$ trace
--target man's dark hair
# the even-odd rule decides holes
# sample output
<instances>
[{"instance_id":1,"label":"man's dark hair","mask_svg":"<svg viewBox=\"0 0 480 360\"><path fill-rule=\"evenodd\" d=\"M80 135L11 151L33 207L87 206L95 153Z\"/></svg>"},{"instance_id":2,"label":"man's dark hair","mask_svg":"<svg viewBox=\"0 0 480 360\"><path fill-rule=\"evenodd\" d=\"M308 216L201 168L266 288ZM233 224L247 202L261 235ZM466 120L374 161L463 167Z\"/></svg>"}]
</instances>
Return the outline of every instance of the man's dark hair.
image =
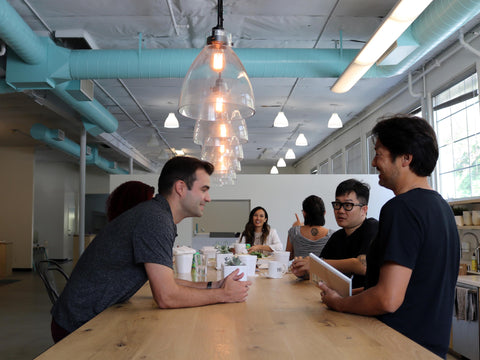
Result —
<instances>
[{"instance_id":1,"label":"man's dark hair","mask_svg":"<svg viewBox=\"0 0 480 360\"><path fill-rule=\"evenodd\" d=\"M346 195L352 192L355 193L360 203L368 205L370 188L368 184L362 182L355 179L349 179L340 183L336 188L335 197Z\"/></svg>"},{"instance_id":2,"label":"man's dark hair","mask_svg":"<svg viewBox=\"0 0 480 360\"><path fill-rule=\"evenodd\" d=\"M177 156L166 162L161 172L158 182L158 193L165 196L170 194L173 186L176 181L181 180L185 182L189 190L191 189L196 178L196 171L199 169L204 169L210 176L214 170L214 166L209 162L192 157L184 156Z\"/></svg>"},{"instance_id":3,"label":"man's dark hair","mask_svg":"<svg viewBox=\"0 0 480 360\"><path fill-rule=\"evenodd\" d=\"M305 213L304 220L304 225L315 226L323 226L325 223L325 206L323 200L319 197L315 195L311 195L303 200L302 205L302 209Z\"/></svg>"},{"instance_id":4,"label":"man's dark hair","mask_svg":"<svg viewBox=\"0 0 480 360\"><path fill-rule=\"evenodd\" d=\"M374 142L378 139L381 143L390 152L393 162L399 155L404 155L411 154L413 158L409 166L413 173L419 176L429 176L434 169L439 155L438 146L435 132L425 119L419 117L407 115L397 115L392 117L381 120L376 124L372 131L374 138Z\"/></svg>"}]
</instances>

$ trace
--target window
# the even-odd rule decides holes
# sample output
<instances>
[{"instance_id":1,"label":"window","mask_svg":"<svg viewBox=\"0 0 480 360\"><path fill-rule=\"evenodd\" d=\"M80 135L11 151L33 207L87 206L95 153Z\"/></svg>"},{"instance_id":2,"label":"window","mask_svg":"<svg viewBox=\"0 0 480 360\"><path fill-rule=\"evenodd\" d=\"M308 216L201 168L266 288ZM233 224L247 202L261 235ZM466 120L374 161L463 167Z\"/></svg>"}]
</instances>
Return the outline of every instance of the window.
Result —
<instances>
[{"instance_id":1,"label":"window","mask_svg":"<svg viewBox=\"0 0 480 360\"><path fill-rule=\"evenodd\" d=\"M331 173L334 174L344 174L343 155L342 151L332 156L331 160L332 162L332 169Z\"/></svg>"},{"instance_id":2,"label":"window","mask_svg":"<svg viewBox=\"0 0 480 360\"><path fill-rule=\"evenodd\" d=\"M318 173L321 174L328 174L328 160L325 160L325 161L319 164L318 169Z\"/></svg>"},{"instance_id":3,"label":"window","mask_svg":"<svg viewBox=\"0 0 480 360\"><path fill-rule=\"evenodd\" d=\"M455 199L476 196L480 195L480 122L477 73L475 73L447 89L433 98L434 113L439 149L438 173L439 177L439 191L445 199Z\"/></svg>"},{"instance_id":4,"label":"window","mask_svg":"<svg viewBox=\"0 0 480 360\"><path fill-rule=\"evenodd\" d=\"M372 166L372 162L375 156L375 148L374 137L370 132L369 136L368 134L366 139L367 155L367 164L368 174L377 174L378 172L376 168Z\"/></svg>"},{"instance_id":5,"label":"window","mask_svg":"<svg viewBox=\"0 0 480 360\"><path fill-rule=\"evenodd\" d=\"M346 147L346 174L359 174L363 173L362 168L362 158L361 143L359 139Z\"/></svg>"}]
</instances>

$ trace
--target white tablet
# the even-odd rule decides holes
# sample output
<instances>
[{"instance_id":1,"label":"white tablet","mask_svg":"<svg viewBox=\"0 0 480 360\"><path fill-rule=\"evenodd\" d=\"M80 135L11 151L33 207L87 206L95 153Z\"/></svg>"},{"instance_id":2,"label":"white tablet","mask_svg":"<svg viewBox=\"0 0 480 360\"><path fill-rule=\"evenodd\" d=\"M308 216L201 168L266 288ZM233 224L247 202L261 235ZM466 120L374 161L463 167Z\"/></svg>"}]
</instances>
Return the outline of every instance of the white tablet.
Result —
<instances>
[{"instance_id":1,"label":"white tablet","mask_svg":"<svg viewBox=\"0 0 480 360\"><path fill-rule=\"evenodd\" d=\"M320 281L324 282L328 287L334 290L342 296L344 297L351 296L352 292L352 279L348 277L338 270L314 254L310 253L309 255L311 259L310 264L310 280L316 284Z\"/></svg>"}]
</instances>

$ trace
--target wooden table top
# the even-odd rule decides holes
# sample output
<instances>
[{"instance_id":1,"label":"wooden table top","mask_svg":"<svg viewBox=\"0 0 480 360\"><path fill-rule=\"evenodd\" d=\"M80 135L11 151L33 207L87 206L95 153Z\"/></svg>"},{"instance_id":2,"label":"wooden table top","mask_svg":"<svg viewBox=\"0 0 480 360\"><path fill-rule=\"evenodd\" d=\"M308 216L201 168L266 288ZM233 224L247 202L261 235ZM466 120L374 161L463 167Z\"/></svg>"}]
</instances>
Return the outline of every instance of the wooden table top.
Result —
<instances>
[{"instance_id":1,"label":"wooden table top","mask_svg":"<svg viewBox=\"0 0 480 360\"><path fill-rule=\"evenodd\" d=\"M221 304L181 309L159 309L154 302L148 284L141 288L129 302L110 307L63 340L42 354L36 359L176 359L309 359L316 357L323 359L435 359L439 357L374 318L340 313L328 310L320 301L319 289L307 281L298 281L292 274L287 274L281 279L269 279L261 274L250 278L253 282L246 303ZM209 268L210 276L217 276L214 270Z\"/></svg>"}]
</instances>

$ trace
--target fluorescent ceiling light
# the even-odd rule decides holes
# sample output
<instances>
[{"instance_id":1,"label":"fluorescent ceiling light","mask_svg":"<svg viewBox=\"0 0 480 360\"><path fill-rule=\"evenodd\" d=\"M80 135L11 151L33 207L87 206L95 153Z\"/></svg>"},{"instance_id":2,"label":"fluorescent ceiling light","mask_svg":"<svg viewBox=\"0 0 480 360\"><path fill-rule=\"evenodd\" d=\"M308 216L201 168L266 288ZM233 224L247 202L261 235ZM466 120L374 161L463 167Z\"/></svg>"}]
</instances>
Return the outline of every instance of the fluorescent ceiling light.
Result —
<instances>
[{"instance_id":1,"label":"fluorescent ceiling light","mask_svg":"<svg viewBox=\"0 0 480 360\"><path fill-rule=\"evenodd\" d=\"M284 159L283 158L279 158L279 160L277 162L276 166L279 167L286 167L286 163Z\"/></svg>"},{"instance_id":2,"label":"fluorescent ceiling light","mask_svg":"<svg viewBox=\"0 0 480 360\"><path fill-rule=\"evenodd\" d=\"M175 150L176 157L177 156L183 156L185 155L184 151L180 149L181 150Z\"/></svg>"},{"instance_id":3,"label":"fluorescent ceiling light","mask_svg":"<svg viewBox=\"0 0 480 360\"><path fill-rule=\"evenodd\" d=\"M288 149L285 155L285 159L295 159L295 154L292 149Z\"/></svg>"},{"instance_id":4,"label":"fluorescent ceiling light","mask_svg":"<svg viewBox=\"0 0 480 360\"><path fill-rule=\"evenodd\" d=\"M276 166L275 165L273 166L272 167L270 171L270 174L278 174L279 172Z\"/></svg>"},{"instance_id":5,"label":"fluorescent ceiling light","mask_svg":"<svg viewBox=\"0 0 480 360\"><path fill-rule=\"evenodd\" d=\"M328 128L342 128L343 126L342 120L340 118L338 114L334 112L331 116L328 122Z\"/></svg>"},{"instance_id":6,"label":"fluorescent ceiling light","mask_svg":"<svg viewBox=\"0 0 480 360\"><path fill-rule=\"evenodd\" d=\"M374 34L357 55L344 72L334 84L331 89L334 93L344 93L351 89L356 83L370 68L391 46L433 0L400 0L395 6Z\"/></svg>"},{"instance_id":7,"label":"fluorescent ceiling light","mask_svg":"<svg viewBox=\"0 0 480 360\"><path fill-rule=\"evenodd\" d=\"M288 127L289 124L288 121L287 117L285 116L284 112L280 111L277 115L274 121L274 127Z\"/></svg>"},{"instance_id":8,"label":"fluorescent ceiling light","mask_svg":"<svg viewBox=\"0 0 480 360\"><path fill-rule=\"evenodd\" d=\"M179 127L179 123L174 113L169 113L164 123L164 127L167 128L177 128Z\"/></svg>"},{"instance_id":9,"label":"fluorescent ceiling light","mask_svg":"<svg viewBox=\"0 0 480 360\"><path fill-rule=\"evenodd\" d=\"M308 142L304 134L302 133L300 133L297 138L295 144L297 146L307 146L308 144Z\"/></svg>"}]
</instances>

